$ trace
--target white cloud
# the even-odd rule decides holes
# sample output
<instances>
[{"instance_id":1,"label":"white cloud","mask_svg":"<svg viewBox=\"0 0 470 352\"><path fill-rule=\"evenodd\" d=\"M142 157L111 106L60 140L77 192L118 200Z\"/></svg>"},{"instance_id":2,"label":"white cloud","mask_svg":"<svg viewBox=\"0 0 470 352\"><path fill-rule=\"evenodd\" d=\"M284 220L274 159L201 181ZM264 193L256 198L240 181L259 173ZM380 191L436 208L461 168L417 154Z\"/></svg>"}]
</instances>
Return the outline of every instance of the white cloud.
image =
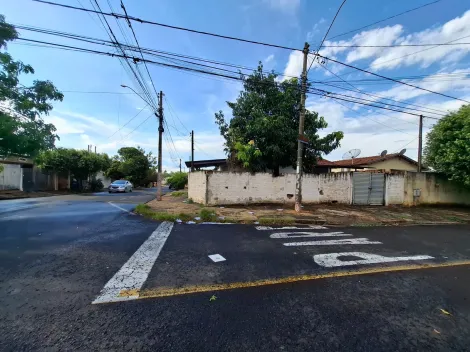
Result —
<instances>
[{"instance_id":1,"label":"white cloud","mask_svg":"<svg viewBox=\"0 0 470 352\"><path fill-rule=\"evenodd\" d=\"M59 136L69 134L79 134L84 132L86 128L86 126L82 124L78 123L73 123L63 118L55 116L44 116L44 118L45 122L53 124L55 126L57 130L56 132Z\"/></svg>"},{"instance_id":2,"label":"white cloud","mask_svg":"<svg viewBox=\"0 0 470 352\"><path fill-rule=\"evenodd\" d=\"M470 45L450 45L435 47L405 47L383 48L324 48L320 53L325 56L329 56L341 53L346 54L346 61L350 63L365 59L374 59L369 68L376 69L391 69L403 66L419 65L423 67L427 67L436 62L447 64L455 63L470 52ZM448 43L454 41L458 44L460 38L470 36L470 9L461 16L451 20L443 25L404 35L405 29L400 25L388 26L365 31L355 35L351 39L332 42L326 40L325 45L391 45Z\"/></svg>"},{"instance_id":3,"label":"white cloud","mask_svg":"<svg viewBox=\"0 0 470 352\"><path fill-rule=\"evenodd\" d=\"M267 4L272 8L276 10L278 10L289 13L293 13L296 12L300 5L300 0L263 0L263 3Z\"/></svg>"},{"instance_id":4,"label":"white cloud","mask_svg":"<svg viewBox=\"0 0 470 352\"><path fill-rule=\"evenodd\" d=\"M358 148L362 151L361 156L369 156L378 155L382 150L387 149L389 153L397 152L403 148L407 149L406 155L416 160L417 156L418 117L394 112L378 112L365 107L353 111L331 99L325 98L308 99L307 108L317 112L327 120L329 126L320 132L322 136L333 131L344 131L344 139L340 142L342 146L325 157L330 160L339 160L345 152L351 149ZM437 109L446 111L457 110L465 103L450 99L446 101L423 99L416 102L431 109ZM426 136L432 126L437 120L425 118L423 131ZM470 100L470 94L461 98Z\"/></svg>"},{"instance_id":5,"label":"white cloud","mask_svg":"<svg viewBox=\"0 0 470 352\"><path fill-rule=\"evenodd\" d=\"M292 51L289 57L288 62L284 70L284 75L283 80L288 79L292 77L300 77L302 71L303 61L303 53L299 51ZM311 55L308 56L307 65L307 69L315 58ZM316 65L315 63L314 66Z\"/></svg>"},{"instance_id":6,"label":"white cloud","mask_svg":"<svg viewBox=\"0 0 470 352\"><path fill-rule=\"evenodd\" d=\"M272 54L270 55L264 59L264 63L267 63L265 64L269 63L273 61L275 56L273 55L275 54Z\"/></svg>"},{"instance_id":7,"label":"white cloud","mask_svg":"<svg viewBox=\"0 0 470 352\"><path fill-rule=\"evenodd\" d=\"M454 95L456 91L460 91L465 92L470 90L470 80L466 79L457 79L460 78L465 78L470 76L466 74L470 69L460 69L449 72L442 71L430 76L420 81L413 81L412 84L436 92L442 93L448 91L453 91ZM377 95L388 98L391 98L395 100L406 100L415 98L423 95L432 94L432 93L404 85L398 84L393 87L385 91L378 92ZM453 75L465 73L465 75L460 76L456 79L446 79L444 75L449 74Z\"/></svg>"},{"instance_id":8,"label":"white cloud","mask_svg":"<svg viewBox=\"0 0 470 352\"><path fill-rule=\"evenodd\" d=\"M323 17L317 22L316 22L312 28L312 30L307 33L307 37L306 38L307 42L311 42L316 35L320 32L319 27L322 24L326 21Z\"/></svg>"}]
</instances>

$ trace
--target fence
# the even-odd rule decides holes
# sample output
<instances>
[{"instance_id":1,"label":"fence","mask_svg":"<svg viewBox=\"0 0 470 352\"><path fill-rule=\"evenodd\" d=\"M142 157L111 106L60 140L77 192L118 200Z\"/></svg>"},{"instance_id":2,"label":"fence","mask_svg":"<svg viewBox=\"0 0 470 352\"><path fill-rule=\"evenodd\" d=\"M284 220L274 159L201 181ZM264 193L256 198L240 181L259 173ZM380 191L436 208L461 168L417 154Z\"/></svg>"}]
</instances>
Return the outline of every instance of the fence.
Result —
<instances>
[{"instance_id":1,"label":"fence","mask_svg":"<svg viewBox=\"0 0 470 352\"><path fill-rule=\"evenodd\" d=\"M357 181L359 174L367 174L347 172L343 173L313 174L304 174L302 180L302 202L306 204L311 203L332 203L353 204L353 192L358 193L358 187L362 187L360 191L366 193L364 201L356 204L412 205L427 204L455 204L470 205L470 190L461 187L437 174L409 172L375 173L378 179L379 175L384 180L376 183L372 182L366 187ZM276 177L266 173L257 173L200 171L190 173L188 183L188 197L194 201L206 205L238 204L287 203L294 203L296 174L286 174ZM372 194L375 202L368 201Z\"/></svg>"}]
</instances>

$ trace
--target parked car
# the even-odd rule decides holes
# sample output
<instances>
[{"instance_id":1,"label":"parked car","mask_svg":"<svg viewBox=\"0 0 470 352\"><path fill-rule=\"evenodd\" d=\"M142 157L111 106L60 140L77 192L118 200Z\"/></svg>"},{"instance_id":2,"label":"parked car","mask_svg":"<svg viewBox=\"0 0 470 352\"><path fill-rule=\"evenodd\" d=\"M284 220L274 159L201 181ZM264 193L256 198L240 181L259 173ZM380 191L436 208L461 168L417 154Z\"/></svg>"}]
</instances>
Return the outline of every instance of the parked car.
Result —
<instances>
[{"instance_id":1,"label":"parked car","mask_svg":"<svg viewBox=\"0 0 470 352\"><path fill-rule=\"evenodd\" d=\"M115 181L109 185L108 190L109 193L118 192L132 192L133 188L133 187L132 183L126 180L117 180Z\"/></svg>"}]
</instances>

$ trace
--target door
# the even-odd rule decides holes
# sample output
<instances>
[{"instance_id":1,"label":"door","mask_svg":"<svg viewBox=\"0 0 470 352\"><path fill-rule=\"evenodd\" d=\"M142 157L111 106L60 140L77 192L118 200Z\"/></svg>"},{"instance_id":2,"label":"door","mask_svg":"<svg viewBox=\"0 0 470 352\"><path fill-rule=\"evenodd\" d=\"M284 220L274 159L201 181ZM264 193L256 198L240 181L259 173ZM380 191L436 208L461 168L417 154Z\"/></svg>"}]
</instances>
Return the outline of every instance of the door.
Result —
<instances>
[{"instance_id":1,"label":"door","mask_svg":"<svg viewBox=\"0 0 470 352\"><path fill-rule=\"evenodd\" d=\"M22 179L23 185L23 190L26 191L32 191L34 190L33 175L33 168L31 167L23 167L23 181Z\"/></svg>"},{"instance_id":2,"label":"door","mask_svg":"<svg viewBox=\"0 0 470 352\"><path fill-rule=\"evenodd\" d=\"M355 172L353 175L353 204L358 205L384 205L384 201L385 177L383 173Z\"/></svg>"}]
</instances>

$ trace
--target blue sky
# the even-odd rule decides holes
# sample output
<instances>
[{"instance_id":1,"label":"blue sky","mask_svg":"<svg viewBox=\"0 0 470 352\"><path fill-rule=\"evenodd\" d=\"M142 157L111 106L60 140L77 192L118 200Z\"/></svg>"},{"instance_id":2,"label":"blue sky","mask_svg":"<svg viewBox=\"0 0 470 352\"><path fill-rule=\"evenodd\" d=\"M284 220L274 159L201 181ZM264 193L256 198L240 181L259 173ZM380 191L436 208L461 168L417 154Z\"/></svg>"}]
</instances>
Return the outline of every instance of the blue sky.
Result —
<instances>
[{"instance_id":1,"label":"blue sky","mask_svg":"<svg viewBox=\"0 0 470 352\"><path fill-rule=\"evenodd\" d=\"M33 79L49 79L65 94L64 102L54 103L54 109L46 119L55 124L61 139L58 146L85 148L89 144L97 145L98 150L112 155L122 146L140 146L155 153L158 141L156 117L144 121L152 113L147 108L126 126L121 126L146 106L135 94L103 94L82 92L130 93L121 84L138 89L116 58L24 45L18 42L9 45L8 50L14 57L32 65L36 71ZM136 1L124 0L129 15L168 24L299 48L308 40L314 49L318 46L341 1L286 0L198 1L178 0ZM164 108L172 139L164 142L164 169L175 170L180 158L188 160L190 153L189 130L194 130L196 143L195 159L224 158L223 141L214 122L214 112L222 110L231 115L226 103L236 98L241 86L236 82L149 65L149 69L157 90L165 93ZM439 75L422 81L416 80L411 83L470 101L469 58L470 45L436 47L417 54L421 47L381 49L373 48L351 49L323 48L321 54L390 77L417 75ZM352 148L360 148L363 156L377 155L384 149L394 152L406 146L408 156L416 158L417 117L374 109L349 103L339 104L331 99L308 96L307 107L321 113L330 125L325 132L340 130L346 132L341 147L326 157L331 160L340 159L342 154ZM357 32L327 41L324 45L374 45L442 43L470 35L470 0L442 0L437 3ZM266 68L294 76L300 74L301 58L297 52L232 41L143 24L133 23L140 46L252 67L262 60ZM10 23L46 28L106 39L107 35L95 15L33 2L28 0L3 2L1 11ZM403 11L431 2L430 0L392 1L348 0L334 23L329 37L366 25ZM374 85L354 84L359 89L393 99L446 111L458 108L462 102L429 94L408 87L383 83ZM20 30L21 37L84 47L93 47L86 43ZM347 80L365 78L361 73L344 74L351 70L330 62L326 66ZM338 80L315 63L308 77L313 80ZM92 8L88 0L69 0L62 3ZM124 40L114 19L108 19L119 40ZM119 1L109 0L115 12L121 12ZM108 1L99 0L102 10L109 11ZM426 133L435 120L425 119ZM358 93L337 91L352 96ZM315 86L322 89L333 89L322 85ZM95 47L99 50L109 51L106 47ZM128 30L126 23L121 21L123 28ZM392 59L409 55L399 60Z\"/></svg>"}]
</instances>

